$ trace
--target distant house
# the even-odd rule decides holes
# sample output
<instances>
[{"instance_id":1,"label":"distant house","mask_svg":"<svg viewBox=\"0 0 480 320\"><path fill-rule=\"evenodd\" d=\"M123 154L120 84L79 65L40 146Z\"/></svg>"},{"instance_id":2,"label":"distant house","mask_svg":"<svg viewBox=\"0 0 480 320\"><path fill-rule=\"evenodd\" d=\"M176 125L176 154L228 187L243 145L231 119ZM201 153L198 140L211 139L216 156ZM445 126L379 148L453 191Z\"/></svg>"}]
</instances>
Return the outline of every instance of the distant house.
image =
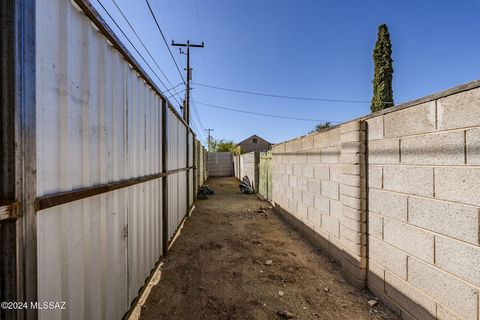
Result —
<instances>
[{"instance_id":1,"label":"distant house","mask_svg":"<svg viewBox=\"0 0 480 320\"><path fill-rule=\"evenodd\" d=\"M248 153L254 151L266 151L271 149L272 145L271 143L260 137L256 135L252 135L252 136L244 140L237 144L240 148L241 153Z\"/></svg>"}]
</instances>

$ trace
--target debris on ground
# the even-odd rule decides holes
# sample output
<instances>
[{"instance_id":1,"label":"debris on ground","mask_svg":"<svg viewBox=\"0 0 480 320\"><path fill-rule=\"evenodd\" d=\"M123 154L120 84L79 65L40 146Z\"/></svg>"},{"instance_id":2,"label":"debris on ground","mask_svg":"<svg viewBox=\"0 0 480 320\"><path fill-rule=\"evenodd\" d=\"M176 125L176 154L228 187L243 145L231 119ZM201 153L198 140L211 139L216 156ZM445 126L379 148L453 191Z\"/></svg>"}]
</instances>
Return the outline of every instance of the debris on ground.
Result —
<instances>
[{"instance_id":1,"label":"debris on ground","mask_svg":"<svg viewBox=\"0 0 480 320\"><path fill-rule=\"evenodd\" d=\"M293 319L294 317L293 313L290 312L286 310L282 309L278 309L277 312L278 315L286 319Z\"/></svg>"},{"instance_id":2,"label":"debris on ground","mask_svg":"<svg viewBox=\"0 0 480 320\"><path fill-rule=\"evenodd\" d=\"M214 191L207 185L202 185L197 193L197 199L202 200L207 200L209 196L214 194Z\"/></svg>"},{"instance_id":3,"label":"debris on ground","mask_svg":"<svg viewBox=\"0 0 480 320\"><path fill-rule=\"evenodd\" d=\"M329 292L329 288L327 287L325 287L324 290L324 292Z\"/></svg>"},{"instance_id":4,"label":"debris on ground","mask_svg":"<svg viewBox=\"0 0 480 320\"><path fill-rule=\"evenodd\" d=\"M269 260L266 260L264 264L267 266L268 266L272 265L273 261L271 259L267 259Z\"/></svg>"},{"instance_id":5,"label":"debris on ground","mask_svg":"<svg viewBox=\"0 0 480 320\"><path fill-rule=\"evenodd\" d=\"M284 291L280 291L282 290L278 291L279 296L283 296L284 295Z\"/></svg>"},{"instance_id":6,"label":"debris on ground","mask_svg":"<svg viewBox=\"0 0 480 320\"><path fill-rule=\"evenodd\" d=\"M368 305L371 307L373 307L377 305L378 303L378 301L373 299L372 299L368 301Z\"/></svg>"},{"instance_id":7,"label":"debris on ground","mask_svg":"<svg viewBox=\"0 0 480 320\"><path fill-rule=\"evenodd\" d=\"M251 183L247 175L242 178L242 181L239 185L240 191L243 193L247 194L251 194L255 193L255 192Z\"/></svg>"},{"instance_id":8,"label":"debris on ground","mask_svg":"<svg viewBox=\"0 0 480 320\"><path fill-rule=\"evenodd\" d=\"M287 310L295 319L308 320L341 320L345 319L366 320L396 320L401 319L379 301L373 309L366 302L375 298L371 292L358 290L343 280L340 265L330 263L330 257L315 248L268 208L270 204L253 195L247 195L239 192L237 178L211 178L207 184L215 191L214 201L197 201L192 215L186 220L181 232L171 247L162 269L161 280L153 286L141 312L140 320L203 319L250 319L283 320L287 319L276 312L280 309ZM257 211L260 207L270 213L267 219ZM263 265L267 259L273 261L270 266ZM324 288L329 288L328 293L323 292ZM282 297L279 291L285 292Z\"/></svg>"}]
</instances>

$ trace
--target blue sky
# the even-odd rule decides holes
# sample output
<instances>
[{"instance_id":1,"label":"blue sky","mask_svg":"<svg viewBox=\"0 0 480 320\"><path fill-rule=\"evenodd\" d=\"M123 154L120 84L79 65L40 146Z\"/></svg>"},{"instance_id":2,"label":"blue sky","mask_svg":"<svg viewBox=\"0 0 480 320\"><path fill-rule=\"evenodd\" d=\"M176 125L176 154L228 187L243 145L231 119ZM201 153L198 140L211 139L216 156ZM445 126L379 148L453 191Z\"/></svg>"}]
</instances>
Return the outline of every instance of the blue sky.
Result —
<instances>
[{"instance_id":1,"label":"blue sky","mask_svg":"<svg viewBox=\"0 0 480 320\"><path fill-rule=\"evenodd\" d=\"M386 23L389 27L392 41L394 65L394 97L396 103L408 101L473 80L480 79L480 0L453 1L437 0L361 0L262 0L149 0L168 41L184 42L188 39L193 42L205 42L205 49L192 49L193 81L228 88L285 95L348 100L371 100L373 71L372 52L376 38L378 24ZM194 85L192 94L200 120L193 114L194 125L200 131L205 128L214 128L213 136L240 141L253 134L257 134L274 143L307 133L317 123L256 116L212 108L199 103L205 103L249 111L287 116L340 122L369 113L369 104L321 102L292 100L247 95L221 91ZM144 0L115 0L137 31L173 85L179 84L181 79L149 12ZM100 0L146 58L148 57L111 0ZM95 0L90 0L121 39L130 47ZM180 56L176 47L171 49L183 72L186 62L184 55ZM200 132L201 141L205 141L206 133Z\"/></svg>"}]
</instances>

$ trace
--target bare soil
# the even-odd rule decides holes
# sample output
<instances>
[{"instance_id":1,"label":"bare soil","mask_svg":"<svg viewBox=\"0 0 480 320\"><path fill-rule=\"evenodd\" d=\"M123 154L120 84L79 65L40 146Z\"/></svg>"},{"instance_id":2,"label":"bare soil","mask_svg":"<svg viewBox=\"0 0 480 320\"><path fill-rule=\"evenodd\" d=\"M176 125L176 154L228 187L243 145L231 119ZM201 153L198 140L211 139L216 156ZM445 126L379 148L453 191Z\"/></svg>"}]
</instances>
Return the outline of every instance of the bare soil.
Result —
<instances>
[{"instance_id":1,"label":"bare soil","mask_svg":"<svg viewBox=\"0 0 480 320\"><path fill-rule=\"evenodd\" d=\"M296 319L400 319L394 313L380 302L371 309L366 301L373 299L372 293L355 289L342 278L338 265L326 255L304 240L269 209L270 203L260 200L254 195L246 195L239 192L237 179L232 178L209 179L209 185L216 193L207 200L197 202L192 216L188 218L180 235L173 245L162 269L162 278L152 291L141 311L141 319L285 319L280 310L287 311ZM268 213L258 212L262 207ZM266 260L271 260L271 265L266 265Z\"/></svg>"}]
</instances>

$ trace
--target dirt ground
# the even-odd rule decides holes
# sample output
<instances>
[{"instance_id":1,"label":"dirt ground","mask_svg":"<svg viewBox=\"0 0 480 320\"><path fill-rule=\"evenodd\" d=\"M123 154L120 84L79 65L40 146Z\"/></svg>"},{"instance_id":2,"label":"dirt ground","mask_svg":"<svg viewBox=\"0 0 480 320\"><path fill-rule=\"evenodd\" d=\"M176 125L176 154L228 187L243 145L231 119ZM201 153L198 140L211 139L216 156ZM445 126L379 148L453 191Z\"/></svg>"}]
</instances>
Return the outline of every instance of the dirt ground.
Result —
<instances>
[{"instance_id":1,"label":"dirt ground","mask_svg":"<svg viewBox=\"0 0 480 320\"><path fill-rule=\"evenodd\" d=\"M288 311L296 319L399 319L396 315L380 302L371 309L366 301L373 298L371 293L354 289L342 278L338 264L304 240L269 209L270 203L260 200L254 195L246 195L239 192L237 179L232 178L209 179L209 185L216 193L207 200L197 201L195 210L184 226L180 235L174 243L162 269L162 279L153 289L141 311L141 319L284 319L279 310ZM260 208L266 208L267 213L257 212ZM266 260L271 260L271 265L266 265Z\"/></svg>"}]
</instances>

